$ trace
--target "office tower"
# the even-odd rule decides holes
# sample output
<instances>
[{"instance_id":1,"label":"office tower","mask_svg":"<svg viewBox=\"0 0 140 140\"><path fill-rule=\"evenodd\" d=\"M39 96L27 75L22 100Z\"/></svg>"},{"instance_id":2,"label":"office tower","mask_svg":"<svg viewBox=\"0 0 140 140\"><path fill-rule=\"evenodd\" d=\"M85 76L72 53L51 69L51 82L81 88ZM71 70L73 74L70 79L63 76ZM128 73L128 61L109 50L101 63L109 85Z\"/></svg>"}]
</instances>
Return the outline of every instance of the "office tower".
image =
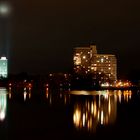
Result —
<instances>
[{"instance_id":1,"label":"office tower","mask_svg":"<svg viewBox=\"0 0 140 140\"><path fill-rule=\"evenodd\" d=\"M0 62L0 77L3 78L7 78L8 74L8 61L6 57L1 57Z\"/></svg>"},{"instance_id":2,"label":"office tower","mask_svg":"<svg viewBox=\"0 0 140 140\"><path fill-rule=\"evenodd\" d=\"M74 50L73 58L74 64L74 72L78 74L84 74L95 73L100 75L101 74L108 79L112 80L113 81L117 80L117 62L116 57L115 55L107 54L98 54L96 49L96 45L91 45L88 47L76 47Z\"/></svg>"},{"instance_id":3,"label":"office tower","mask_svg":"<svg viewBox=\"0 0 140 140\"><path fill-rule=\"evenodd\" d=\"M10 4L6 1L2 1L1 3L0 1L0 56L5 55L3 56L8 56L9 54L9 49L10 43L9 45L10 41L10 22L11 8Z\"/></svg>"}]
</instances>

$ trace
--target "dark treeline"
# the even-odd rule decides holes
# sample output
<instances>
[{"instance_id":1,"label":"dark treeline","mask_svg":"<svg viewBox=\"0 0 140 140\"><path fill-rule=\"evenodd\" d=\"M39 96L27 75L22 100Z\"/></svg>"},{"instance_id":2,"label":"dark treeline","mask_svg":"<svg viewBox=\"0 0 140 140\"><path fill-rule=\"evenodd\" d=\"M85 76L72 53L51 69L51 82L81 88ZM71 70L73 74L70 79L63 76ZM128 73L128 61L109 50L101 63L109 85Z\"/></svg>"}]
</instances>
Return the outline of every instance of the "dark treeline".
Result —
<instances>
[{"instance_id":1,"label":"dark treeline","mask_svg":"<svg viewBox=\"0 0 140 140\"><path fill-rule=\"evenodd\" d=\"M83 75L84 74L78 74L72 73L74 74L64 73L49 73L45 75L30 75L27 73L23 72L15 75L11 74L9 74L8 78L0 78L0 86L10 86L8 85L15 87L21 87L28 86L28 84L30 84L35 88L46 88L48 87L54 89L60 88L69 89L100 89L101 87L100 88L101 83L107 82L111 83L112 82L107 76L102 73L101 74L95 73ZM136 75L136 77L135 78L130 75L127 77L135 83L135 85L139 85L139 80L140 74L135 73Z\"/></svg>"}]
</instances>

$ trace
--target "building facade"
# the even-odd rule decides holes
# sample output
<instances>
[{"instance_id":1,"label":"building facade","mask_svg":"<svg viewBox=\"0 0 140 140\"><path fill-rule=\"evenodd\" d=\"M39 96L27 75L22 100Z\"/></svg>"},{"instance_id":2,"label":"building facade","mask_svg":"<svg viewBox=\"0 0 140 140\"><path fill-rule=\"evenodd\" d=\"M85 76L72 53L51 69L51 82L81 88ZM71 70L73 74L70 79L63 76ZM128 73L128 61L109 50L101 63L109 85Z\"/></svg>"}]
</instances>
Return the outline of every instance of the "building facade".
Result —
<instances>
[{"instance_id":1,"label":"building facade","mask_svg":"<svg viewBox=\"0 0 140 140\"><path fill-rule=\"evenodd\" d=\"M76 47L74 50L73 58L74 64L74 72L80 74L84 74L95 73L101 75L101 74L108 79L112 80L113 81L117 80L117 60L115 55L107 54L98 54L96 49L96 45L92 45L89 47Z\"/></svg>"},{"instance_id":2,"label":"building facade","mask_svg":"<svg viewBox=\"0 0 140 140\"><path fill-rule=\"evenodd\" d=\"M9 77L8 76L8 61L6 57L1 57L0 62L0 77L5 78Z\"/></svg>"}]
</instances>

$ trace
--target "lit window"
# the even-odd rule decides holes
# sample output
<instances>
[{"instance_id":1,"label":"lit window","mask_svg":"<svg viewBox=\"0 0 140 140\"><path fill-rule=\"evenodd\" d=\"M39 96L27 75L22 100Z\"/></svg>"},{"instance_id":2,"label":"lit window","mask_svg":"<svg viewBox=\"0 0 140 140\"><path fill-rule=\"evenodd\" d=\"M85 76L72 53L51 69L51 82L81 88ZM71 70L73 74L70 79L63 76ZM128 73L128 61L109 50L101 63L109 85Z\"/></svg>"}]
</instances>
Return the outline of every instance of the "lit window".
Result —
<instances>
[{"instance_id":1,"label":"lit window","mask_svg":"<svg viewBox=\"0 0 140 140\"><path fill-rule=\"evenodd\" d=\"M83 56L83 59L86 59L86 56Z\"/></svg>"},{"instance_id":2,"label":"lit window","mask_svg":"<svg viewBox=\"0 0 140 140\"><path fill-rule=\"evenodd\" d=\"M74 56L75 63L74 61L75 65L80 65L81 64L81 60L80 56Z\"/></svg>"},{"instance_id":3,"label":"lit window","mask_svg":"<svg viewBox=\"0 0 140 140\"><path fill-rule=\"evenodd\" d=\"M94 67L94 71L97 71L97 67Z\"/></svg>"},{"instance_id":4,"label":"lit window","mask_svg":"<svg viewBox=\"0 0 140 140\"><path fill-rule=\"evenodd\" d=\"M109 67L108 69L110 70L112 68Z\"/></svg>"},{"instance_id":5,"label":"lit window","mask_svg":"<svg viewBox=\"0 0 140 140\"><path fill-rule=\"evenodd\" d=\"M76 53L77 56L81 54L77 53Z\"/></svg>"},{"instance_id":6,"label":"lit window","mask_svg":"<svg viewBox=\"0 0 140 140\"><path fill-rule=\"evenodd\" d=\"M101 60L102 64L104 61L104 59L102 57Z\"/></svg>"}]
</instances>

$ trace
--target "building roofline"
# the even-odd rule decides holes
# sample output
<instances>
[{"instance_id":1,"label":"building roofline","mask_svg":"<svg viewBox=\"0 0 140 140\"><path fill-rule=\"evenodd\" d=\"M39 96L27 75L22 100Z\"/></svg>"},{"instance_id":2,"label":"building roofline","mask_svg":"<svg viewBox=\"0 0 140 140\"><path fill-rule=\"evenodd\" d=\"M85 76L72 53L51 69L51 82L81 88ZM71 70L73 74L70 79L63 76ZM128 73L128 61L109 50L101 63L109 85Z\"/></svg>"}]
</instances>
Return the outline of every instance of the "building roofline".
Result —
<instances>
[{"instance_id":1,"label":"building roofline","mask_svg":"<svg viewBox=\"0 0 140 140\"><path fill-rule=\"evenodd\" d=\"M114 56L116 55L110 54L95 54L93 55L102 56Z\"/></svg>"},{"instance_id":2,"label":"building roofline","mask_svg":"<svg viewBox=\"0 0 140 140\"><path fill-rule=\"evenodd\" d=\"M91 47L76 47L73 49L91 49Z\"/></svg>"}]
</instances>

